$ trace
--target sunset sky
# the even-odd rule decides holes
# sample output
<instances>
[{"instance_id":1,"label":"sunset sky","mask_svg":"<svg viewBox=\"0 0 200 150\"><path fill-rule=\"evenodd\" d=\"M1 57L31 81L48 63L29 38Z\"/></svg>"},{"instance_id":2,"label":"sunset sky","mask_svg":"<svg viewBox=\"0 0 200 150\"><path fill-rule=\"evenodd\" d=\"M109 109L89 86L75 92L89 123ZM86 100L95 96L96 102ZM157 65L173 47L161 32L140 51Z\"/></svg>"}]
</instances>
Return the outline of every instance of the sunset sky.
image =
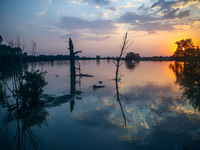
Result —
<instances>
[{"instance_id":1,"label":"sunset sky","mask_svg":"<svg viewBox=\"0 0 200 150\"><path fill-rule=\"evenodd\" d=\"M7 40L15 39L16 35L21 35L21 43L26 43L25 51L31 54L31 41L37 41L37 54L53 55L60 54L69 54L68 49L68 38L71 37L73 41L76 50L82 50L82 54L79 56L94 56L99 55L103 57L110 56L118 56L122 45L123 37L128 29L128 38L133 44L125 51L139 53L141 57L152 56L171 56L176 48L175 42L182 39L192 38L195 45L200 45L200 0L31 0L0 0L0 34L4 39L3 44L7 44Z\"/></svg>"}]
</instances>

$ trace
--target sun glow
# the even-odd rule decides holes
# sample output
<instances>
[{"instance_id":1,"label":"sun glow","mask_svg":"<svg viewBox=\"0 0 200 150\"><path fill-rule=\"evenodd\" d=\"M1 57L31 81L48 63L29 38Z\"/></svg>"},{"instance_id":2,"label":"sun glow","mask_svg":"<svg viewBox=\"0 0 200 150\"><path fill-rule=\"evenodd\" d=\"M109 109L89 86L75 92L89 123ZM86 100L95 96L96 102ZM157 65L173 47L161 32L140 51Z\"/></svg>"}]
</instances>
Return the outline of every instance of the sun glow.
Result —
<instances>
[{"instance_id":1,"label":"sun glow","mask_svg":"<svg viewBox=\"0 0 200 150\"><path fill-rule=\"evenodd\" d=\"M186 48L182 48L183 52L185 49Z\"/></svg>"}]
</instances>

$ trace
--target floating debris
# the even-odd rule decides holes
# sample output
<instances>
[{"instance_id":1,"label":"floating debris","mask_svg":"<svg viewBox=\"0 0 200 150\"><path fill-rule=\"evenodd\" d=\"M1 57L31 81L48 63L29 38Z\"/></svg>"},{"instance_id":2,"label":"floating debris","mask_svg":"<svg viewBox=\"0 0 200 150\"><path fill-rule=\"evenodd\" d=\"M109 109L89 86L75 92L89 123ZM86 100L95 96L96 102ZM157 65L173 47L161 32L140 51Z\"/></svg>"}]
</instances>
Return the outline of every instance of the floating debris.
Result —
<instances>
[{"instance_id":1,"label":"floating debris","mask_svg":"<svg viewBox=\"0 0 200 150\"><path fill-rule=\"evenodd\" d=\"M95 91L100 88L104 88L106 86L101 86L93 85L92 87L94 91Z\"/></svg>"},{"instance_id":2,"label":"floating debris","mask_svg":"<svg viewBox=\"0 0 200 150\"><path fill-rule=\"evenodd\" d=\"M95 77L93 75L85 74L79 74L75 76L86 77Z\"/></svg>"}]
</instances>

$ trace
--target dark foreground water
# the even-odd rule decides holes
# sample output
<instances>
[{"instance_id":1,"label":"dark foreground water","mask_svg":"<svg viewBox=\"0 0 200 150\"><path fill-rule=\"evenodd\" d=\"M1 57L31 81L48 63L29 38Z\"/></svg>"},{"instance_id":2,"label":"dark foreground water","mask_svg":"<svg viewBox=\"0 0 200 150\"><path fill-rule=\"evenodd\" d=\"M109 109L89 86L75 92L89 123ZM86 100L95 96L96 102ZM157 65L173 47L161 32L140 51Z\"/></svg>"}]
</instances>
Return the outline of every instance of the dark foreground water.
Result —
<instances>
[{"instance_id":1,"label":"dark foreground water","mask_svg":"<svg viewBox=\"0 0 200 150\"><path fill-rule=\"evenodd\" d=\"M189 64L170 62L142 62L131 64L123 64L120 68L120 75L121 79L118 83L114 81L116 67L112 61L99 61L91 60L89 61L79 61L81 66L81 73L93 75L95 77L76 77L76 90L80 92L73 97L69 97L71 88L70 81L70 70L68 61L63 61L40 63L37 64L37 68L45 70L48 72L45 77L48 83L41 96L41 100L48 98L59 101L58 102L33 109L30 114L21 116L16 115L15 110L9 115L5 104L1 98L0 105L0 149L25 149L29 150L34 149L62 150L66 149L73 150L152 150L200 150L200 116L199 112L200 104L199 64ZM1 82L1 93L11 95ZM12 77L6 79L11 83ZM7 98L12 100L12 96Z\"/></svg>"}]
</instances>

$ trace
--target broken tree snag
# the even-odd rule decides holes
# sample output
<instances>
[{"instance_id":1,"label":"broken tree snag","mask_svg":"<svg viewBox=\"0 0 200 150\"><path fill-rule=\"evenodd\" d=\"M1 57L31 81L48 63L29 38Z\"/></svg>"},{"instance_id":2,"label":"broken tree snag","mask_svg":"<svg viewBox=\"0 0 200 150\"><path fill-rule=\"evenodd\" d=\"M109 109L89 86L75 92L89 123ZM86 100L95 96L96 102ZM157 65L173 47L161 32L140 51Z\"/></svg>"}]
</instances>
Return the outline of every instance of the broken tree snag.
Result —
<instances>
[{"instance_id":1,"label":"broken tree snag","mask_svg":"<svg viewBox=\"0 0 200 150\"><path fill-rule=\"evenodd\" d=\"M76 76L76 72L75 74L76 71L75 66L75 60L74 56L75 58L74 48L71 38L69 38L69 45L70 59L70 70L71 76Z\"/></svg>"},{"instance_id":2,"label":"broken tree snag","mask_svg":"<svg viewBox=\"0 0 200 150\"><path fill-rule=\"evenodd\" d=\"M75 60L75 55L82 52L83 51L78 51L74 52L74 48L73 43L70 37L69 40L69 49L68 47L70 54L70 68L71 76L76 76Z\"/></svg>"},{"instance_id":3,"label":"broken tree snag","mask_svg":"<svg viewBox=\"0 0 200 150\"><path fill-rule=\"evenodd\" d=\"M75 56L74 52L74 48L71 38L69 38L69 45L70 59L70 86L71 86L70 90L70 94L73 94L74 95L76 91L75 89L76 79L76 74L75 61L74 56Z\"/></svg>"},{"instance_id":4,"label":"broken tree snag","mask_svg":"<svg viewBox=\"0 0 200 150\"><path fill-rule=\"evenodd\" d=\"M69 44L70 60L70 94L75 95L76 91L75 87L76 81L76 71L75 64L75 60L74 56L75 58L74 48L71 38L69 38ZM70 102L70 108L71 112L73 111L75 102L74 99L71 101Z\"/></svg>"}]
</instances>

